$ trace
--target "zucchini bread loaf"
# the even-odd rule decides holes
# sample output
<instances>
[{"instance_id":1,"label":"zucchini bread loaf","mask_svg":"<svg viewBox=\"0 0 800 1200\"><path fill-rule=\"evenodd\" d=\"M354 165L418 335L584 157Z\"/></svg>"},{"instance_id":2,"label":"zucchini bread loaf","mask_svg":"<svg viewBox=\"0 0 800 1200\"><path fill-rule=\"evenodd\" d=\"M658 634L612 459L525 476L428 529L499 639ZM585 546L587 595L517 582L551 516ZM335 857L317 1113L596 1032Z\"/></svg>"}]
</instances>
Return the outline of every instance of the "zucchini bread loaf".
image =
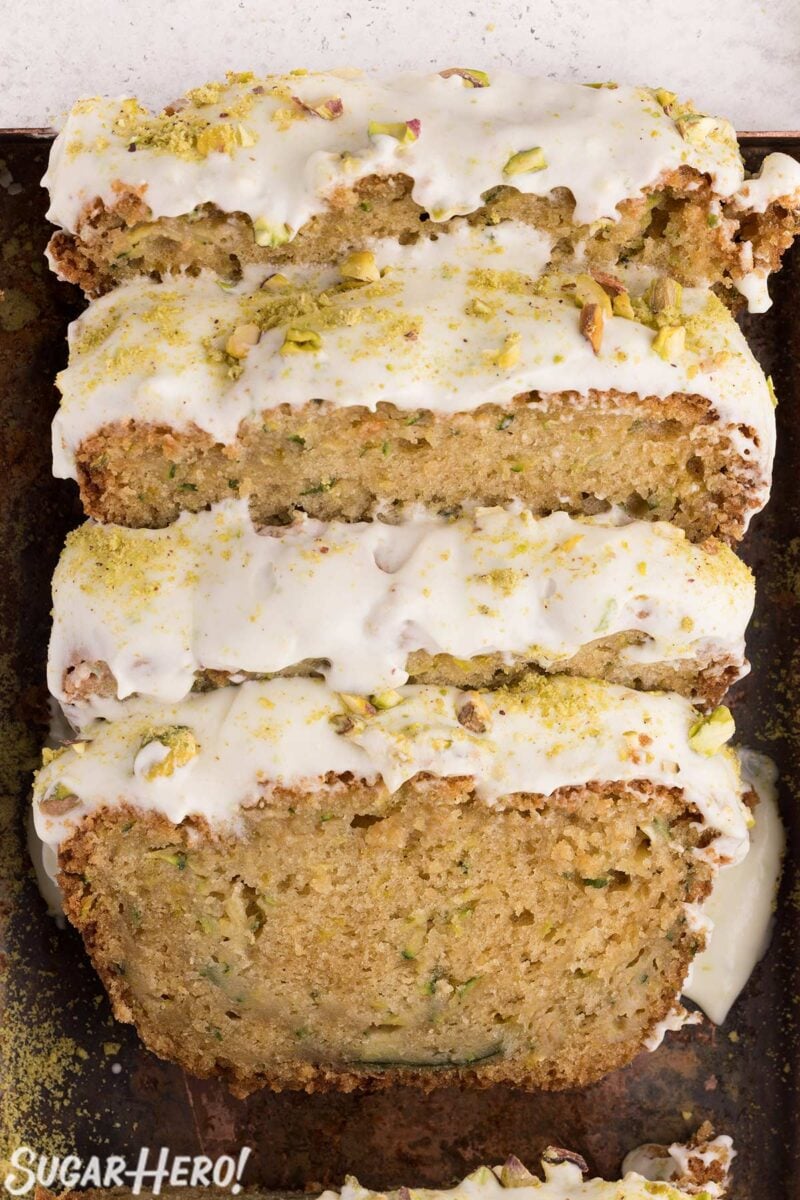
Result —
<instances>
[{"instance_id":1,"label":"zucchini bread loaf","mask_svg":"<svg viewBox=\"0 0 800 1200\"><path fill-rule=\"evenodd\" d=\"M673 690L714 705L745 670L744 633L754 604L754 582L748 569L728 547L712 540L696 546L676 527L661 523L615 521L608 516L578 520L560 512L538 520L525 510L481 509L459 520L418 514L402 524L321 522L303 516L291 526L256 529L244 500L229 500L206 512L183 515L166 529L152 530L88 523L71 533L53 579L53 625L48 664L48 685L76 728L95 717L117 717L131 695L172 703L197 690L249 676L320 673L339 692L376 693L413 681L479 687L511 682L528 668L582 675L649 689Z\"/></svg>"},{"instance_id":2,"label":"zucchini bread loaf","mask_svg":"<svg viewBox=\"0 0 800 1200\"><path fill-rule=\"evenodd\" d=\"M577 275L531 276L513 268L514 246L498 239L456 239L462 250L456 265L443 259L442 241L428 244L393 267L391 251L364 252L311 279L249 274L242 284L223 289L213 277L173 279L167 286L136 279L99 300L70 328L71 362L58 378L63 400L53 430L56 475L77 477L87 514L120 524L158 526L235 494L248 496L256 522L286 521L298 507L321 519L359 520L379 510L396 518L413 503L449 513L468 503L495 505L518 500L538 515L561 509L585 514L619 503L632 515L675 522L697 540L713 535L737 539L768 496L774 445L773 393L734 320L712 293L682 289L674 279Z\"/></svg>"},{"instance_id":3,"label":"zucchini bread loaf","mask_svg":"<svg viewBox=\"0 0 800 1200\"><path fill-rule=\"evenodd\" d=\"M80 931L120 1019L134 1022L148 1047L199 1075L220 1075L238 1095L264 1085L312 1089L408 1081L424 1086L505 1081L537 1088L580 1086L621 1065L677 1023L676 1002L691 961L704 944L708 925L699 911L718 868L744 857L750 819L736 756L723 746L734 726L725 708L702 718L685 699L567 677L534 676L512 689L483 692L410 685L377 702L332 692L323 681L299 678L252 681L191 696L176 705L142 704L113 722L97 721L39 771L34 790L35 825L62 886L67 915Z\"/></svg>"},{"instance_id":4,"label":"zucchini bread loaf","mask_svg":"<svg viewBox=\"0 0 800 1200\"><path fill-rule=\"evenodd\" d=\"M44 182L51 192L50 220L62 229L51 239L51 262L60 274L94 295L137 273L162 276L177 270L208 268L234 279L248 263L327 263L379 236L407 241L439 236L466 222L481 227L511 223L544 235L554 266L580 255L604 270L630 261L654 266L688 284L712 284L733 295L738 288L758 310L769 304L765 281L799 226L800 167L786 155L770 155L755 181L747 183L732 125L699 112L666 90L538 81L505 71L455 69L431 75L411 74L386 82L352 71L257 77L248 72L197 88L158 116L132 99L83 99L76 104L54 145Z\"/></svg>"}]
</instances>

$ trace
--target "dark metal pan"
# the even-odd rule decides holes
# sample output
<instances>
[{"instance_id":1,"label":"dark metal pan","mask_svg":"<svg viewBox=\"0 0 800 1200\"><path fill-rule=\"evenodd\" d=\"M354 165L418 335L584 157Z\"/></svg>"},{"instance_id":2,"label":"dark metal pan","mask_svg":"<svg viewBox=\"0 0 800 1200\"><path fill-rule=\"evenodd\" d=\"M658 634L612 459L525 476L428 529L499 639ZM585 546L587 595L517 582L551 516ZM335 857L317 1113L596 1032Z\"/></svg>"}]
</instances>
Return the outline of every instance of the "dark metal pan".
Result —
<instances>
[{"instance_id":1,"label":"dark metal pan","mask_svg":"<svg viewBox=\"0 0 800 1200\"><path fill-rule=\"evenodd\" d=\"M66 531L81 518L74 487L50 478L49 424L57 401L52 379L65 359L65 325L81 309L78 293L50 277L42 255L48 235L40 182L49 148L48 130L0 133L0 286L7 295L0 308L0 847L7 954L3 966L4 1142L0 1158L22 1143L41 1152L136 1155L143 1145L215 1155L253 1146L245 1182L277 1190L340 1183L349 1171L371 1186L448 1184L481 1162L499 1162L511 1151L532 1165L547 1143L579 1149L598 1173L614 1175L626 1150L643 1141L682 1139L706 1119L734 1137L738 1152L734 1197L740 1200L784 1200L800 1195L800 882L795 864L800 860L800 687L800 564L800 253L791 254L773 286L774 306L767 315L745 320L747 332L779 395L779 446L772 503L755 523L744 550L757 575L759 599L748 647L754 670L736 689L732 700L743 741L776 757L782 772L781 799L791 845L772 946L722 1029L708 1024L670 1035L662 1048L583 1092L533 1095L503 1087L481 1092L445 1090L426 1097L405 1089L350 1095L259 1094L238 1102L213 1082L195 1080L144 1050L131 1027L117 1025L74 932L57 930L36 890L24 848L24 814L30 777L47 713L43 681L50 606L49 579ZM773 148L800 155L800 134L762 133L741 138L751 166Z\"/></svg>"}]
</instances>

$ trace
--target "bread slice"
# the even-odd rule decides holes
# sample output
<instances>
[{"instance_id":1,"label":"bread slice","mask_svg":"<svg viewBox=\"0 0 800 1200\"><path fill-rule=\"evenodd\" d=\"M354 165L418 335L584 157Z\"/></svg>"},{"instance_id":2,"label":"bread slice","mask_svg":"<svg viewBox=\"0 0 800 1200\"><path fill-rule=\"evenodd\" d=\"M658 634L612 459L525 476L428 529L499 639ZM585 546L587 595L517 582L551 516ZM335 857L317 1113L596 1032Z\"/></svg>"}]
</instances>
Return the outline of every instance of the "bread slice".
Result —
<instances>
[{"instance_id":1,"label":"bread slice","mask_svg":"<svg viewBox=\"0 0 800 1200\"><path fill-rule=\"evenodd\" d=\"M201 1076L219 1076L239 1095L263 1086L318 1089L411 1082L423 1086L507 1082L536 1089L581 1086L630 1060L672 1015L690 963L705 941L706 924L696 915L718 867L746 853L749 819L736 757L722 746L734 726L726 709L704 719L683 699L563 677L533 677L517 689L483 693L408 686L376 705L359 696L339 696L317 680L283 679L218 689L171 706L140 705L116 722L97 722L44 766L35 783L34 810L38 835L58 855L67 916L81 933L120 1020L133 1021L148 1047Z\"/></svg>"},{"instance_id":2,"label":"bread slice","mask_svg":"<svg viewBox=\"0 0 800 1200\"><path fill-rule=\"evenodd\" d=\"M639 688L673 690L713 705L746 669L743 635L755 601L753 575L728 547L711 540L698 547L673 525L594 518L577 519L560 512L537 520L529 512L484 508L458 520L417 514L404 524L321 522L303 517L289 527L256 528L244 500L229 500L204 513L184 514L172 525L158 531L88 523L71 533L53 579L53 621L48 670L49 687L75 726L121 714L130 695L168 703L183 700L191 691L255 676L319 674L341 692L375 694L411 681L483 688L512 681L531 669L601 678Z\"/></svg>"},{"instance_id":3,"label":"bread slice","mask_svg":"<svg viewBox=\"0 0 800 1200\"><path fill-rule=\"evenodd\" d=\"M132 276L210 269L231 280L248 264L328 263L377 237L406 242L445 235L465 221L480 228L507 222L546 237L551 266L582 256L601 270L632 262L654 266L690 285L712 283L731 296L743 290L757 309L769 304L765 280L798 229L800 169L787 155L770 155L754 185L748 186L734 131L729 122L704 115L666 90L535 80L506 71L455 71L382 81L354 71L255 77L247 72L197 88L160 114L151 114L134 99L83 99L75 105L53 147L45 184L50 190L50 219L61 228L50 244L51 261L58 273L95 295Z\"/></svg>"},{"instance_id":4,"label":"bread slice","mask_svg":"<svg viewBox=\"0 0 800 1200\"><path fill-rule=\"evenodd\" d=\"M137 279L94 303L72 327L70 364L58 377L63 399L53 427L56 474L78 477L87 514L120 524L158 526L236 494L248 497L256 522L285 521L299 508L320 519L360 520L379 511L396 520L412 504L450 513L472 502L489 506L517 500L538 515L561 509L583 514L622 504L631 516L673 521L695 538L738 538L768 496L774 442L772 390L727 309L708 291L682 289L673 279L579 275L534 277L514 269L513 246L466 241L455 263L437 242L399 266L389 249L361 256L310 279L254 276L230 291L210 277L176 279L164 286Z\"/></svg>"},{"instance_id":5,"label":"bread slice","mask_svg":"<svg viewBox=\"0 0 800 1200\"><path fill-rule=\"evenodd\" d=\"M420 1200L461 1200L465 1195L478 1200L500 1200L505 1190L527 1188L526 1195L517 1200L561 1200L566 1193L574 1200L650 1200L654 1193L666 1200L686 1200L701 1193L714 1200L723 1200L730 1180L730 1167L735 1154L730 1136L715 1136L707 1122L687 1144L677 1143L667 1146L649 1144L631 1153L623 1164L622 1177L614 1182L591 1177L585 1160L576 1152L553 1146L545 1148L537 1175L532 1174L514 1155L493 1169L480 1167L451 1189L413 1188L413 1195ZM408 1187L380 1193L361 1186L351 1175L340 1191L326 1190L317 1200L407 1200ZM123 1186L61 1194L61 1200L130 1200L134 1193ZM188 1186L175 1191L168 1187L158 1194L169 1197L179 1195L186 1200L219 1200L230 1195L229 1189ZM313 1193L296 1193L246 1188L238 1193L242 1200L300 1200L301 1194L311 1198ZM56 1200L55 1196L45 1189L37 1189L35 1200ZM189 1163L185 1173L203 1169L198 1159ZM155 1192L139 1191L142 1200L155 1200Z\"/></svg>"}]
</instances>

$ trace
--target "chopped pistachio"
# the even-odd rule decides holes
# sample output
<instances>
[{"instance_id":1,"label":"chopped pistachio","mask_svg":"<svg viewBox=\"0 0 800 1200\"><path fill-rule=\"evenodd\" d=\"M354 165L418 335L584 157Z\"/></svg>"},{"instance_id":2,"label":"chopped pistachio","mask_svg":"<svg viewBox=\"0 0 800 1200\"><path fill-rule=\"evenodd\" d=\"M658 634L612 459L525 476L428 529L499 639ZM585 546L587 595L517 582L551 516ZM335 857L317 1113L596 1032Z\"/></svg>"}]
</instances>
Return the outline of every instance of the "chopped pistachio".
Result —
<instances>
[{"instance_id":1,"label":"chopped pistachio","mask_svg":"<svg viewBox=\"0 0 800 1200\"><path fill-rule=\"evenodd\" d=\"M631 301L630 295L626 291L612 297L612 306L613 314L622 318L630 320L635 320L635 313Z\"/></svg>"},{"instance_id":2,"label":"chopped pistachio","mask_svg":"<svg viewBox=\"0 0 800 1200\"><path fill-rule=\"evenodd\" d=\"M600 306L605 316L612 316L612 302L607 292L601 284L589 274L580 273L576 276L574 295L577 306L581 307L589 303L594 303Z\"/></svg>"},{"instance_id":3,"label":"chopped pistachio","mask_svg":"<svg viewBox=\"0 0 800 1200\"><path fill-rule=\"evenodd\" d=\"M467 304L465 310L467 314L480 317L487 317L492 315L492 308L486 302L479 298L473 298Z\"/></svg>"},{"instance_id":4,"label":"chopped pistachio","mask_svg":"<svg viewBox=\"0 0 800 1200\"><path fill-rule=\"evenodd\" d=\"M589 342L595 355L599 354L602 342L604 326L604 311L598 303L590 302L583 305L580 313L579 326L582 336Z\"/></svg>"},{"instance_id":5,"label":"chopped pistachio","mask_svg":"<svg viewBox=\"0 0 800 1200\"><path fill-rule=\"evenodd\" d=\"M665 314L671 322L677 321L682 311L682 287L677 281L667 276L656 278L649 286L646 298L650 308L655 314Z\"/></svg>"},{"instance_id":6,"label":"chopped pistachio","mask_svg":"<svg viewBox=\"0 0 800 1200\"><path fill-rule=\"evenodd\" d=\"M186 98L193 106L200 107L218 104L221 99L224 88L223 84L219 82L211 82L187 91Z\"/></svg>"},{"instance_id":7,"label":"chopped pistachio","mask_svg":"<svg viewBox=\"0 0 800 1200\"><path fill-rule=\"evenodd\" d=\"M655 92L655 97L660 106L668 113L677 100L677 95L669 90L659 88Z\"/></svg>"},{"instance_id":8,"label":"chopped pistachio","mask_svg":"<svg viewBox=\"0 0 800 1200\"><path fill-rule=\"evenodd\" d=\"M214 152L232 155L235 149L240 146L250 147L255 144L255 137L243 125L224 122L217 125L210 125L197 134L195 142L195 148L199 156L203 158Z\"/></svg>"},{"instance_id":9,"label":"chopped pistachio","mask_svg":"<svg viewBox=\"0 0 800 1200\"><path fill-rule=\"evenodd\" d=\"M362 717L374 716L377 711L375 705L366 697L358 694L344 693L338 693L340 699L348 711Z\"/></svg>"},{"instance_id":10,"label":"chopped pistachio","mask_svg":"<svg viewBox=\"0 0 800 1200\"><path fill-rule=\"evenodd\" d=\"M140 751L153 742L158 742L168 750L167 756L149 767L145 775L148 780L171 776L176 769L185 765L200 753L200 747L191 729L186 726L174 725L150 730L141 741Z\"/></svg>"},{"instance_id":11,"label":"chopped pistachio","mask_svg":"<svg viewBox=\"0 0 800 1200\"><path fill-rule=\"evenodd\" d=\"M283 344L279 352L284 355L302 352L318 352L322 347L322 339L319 333L313 330L299 329L291 326L285 333Z\"/></svg>"},{"instance_id":12,"label":"chopped pistachio","mask_svg":"<svg viewBox=\"0 0 800 1200\"><path fill-rule=\"evenodd\" d=\"M290 285L289 279L281 273L275 273L264 281L261 285L261 290L278 290Z\"/></svg>"},{"instance_id":13,"label":"chopped pistachio","mask_svg":"<svg viewBox=\"0 0 800 1200\"><path fill-rule=\"evenodd\" d=\"M367 251L357 251L350 254L340 265L339 269L342 276L346 279L351 279L361 282L374 282L380 279L380 271L377 265L374 253Z\"/></svg>"},{"instance_id":14,"label":"chopped pistachio","mask_svg":"<svg viewBox=\"0 0 800 1200\"><path fill-rule=\"evenodd\" d=\"M476 1185L485 1187L488 1184L496 1182L496 1178L491 1170L487 1167L481 1166L468 1175L464 1181L476 1184Z\"/></svg>"},{"instance_id":15,"label":"chopped pistachio","mask_svg":"<svg viewBox=\"0 0 800 1200\"><path fill-rule=\"evenodd\" d=\"M710 714L700 717L690 727L688 740L691 748L696 752L706 756L711 756L718 752L732 736L735 731L735 723L731 713L727 706L723 705L717 708Z\"/></svg>"},{"instance_id":16,"label":"chopped pistachio","mask_svg":"<svg viewBox=\"0 0 800 1200\"><path fill-rule=\"evenodd\" d=\"M256 144L256 138L253 133L240 123L236 127L237 136L240 145L245 148L250 148Z\"/></svg>"},{"instance_id":17,"label":"chopped pistachio","mask_svg":"<svg viewBox=\"0 0 800 1200\"><path fill-rule=\"evenodd\" d=\"M402 143L411 143L418 139L422 125L419 120L414 119L404 122L385 122L370 121L368 125L368 136L384 135L392 137Z\"/></svg>"},{"instance_id":18,"label":"chopped pistachio","mask_svg":"<svg viewBox=\"0 0 800 1200\"><path fill-rule=\"evenodd\" d=\"M491 725L491 712L486 702L478 692L471 691L465 693L457 702L456 714L459 723L465 728L474 733L485 733Z\"/></svg>"},{"instance_id":19,"label":"chopped pistachio","mask_svg":"<svg viewBox=\"0 0 800 1200\"><path fill-rule=\"evenodd\" d=\"M291 238L291 230L287 224L274 224L260 217L253 222L254 236L256 244L262 247L278 247L288 242Z\"/></svg>"},{"instance_id":20,"label":"chopped pistachio","mask_svg":"<svg viewBox=\"0 0 800 1200\"><path fill-rule=\"evenodd\" d=\"M546 1148L542 1156L542 1161L546 1163L556 1165L567 1162L571 1163L579 1167L580 1171L584 1174L588 1173L588 1165L582 1156L573 1151L551 1146Z\"/></svg>"},{"instance_id":21,"label":"chopped pistachio","mask_svg":"<svg viewBox=\"0 0 800 1200\"><path fill-rule=\"evenodd\" d=\"M520 334L515 332L508 335L505 339L503 345L499 351L485 351L484 353L487 363L494 365L504 370L509 370L519 362L521 354L520 345Z\"/></svg>"},{"instance_id":22,"label":"chopped pistachio","mask_svg":"<svg viewBox=\"0 0 800 1200\"><path fill-rule=\"evenodd\" d=\"M444 78L448 78L454 76L460 76L463 80L466 86L474 88L482 88L490 86L490 79L486 72L474 69L458 68L451 68L440 72L440 75Z\"/></svg>"},{"instance_id":23,"label":"chopped pistachio","mask_svg":"<svg viewBox=\"0 0 800 1200\"><path fill-rule=\"evenodd\" d=\"M331 97L321 102L320 104L313 106L314 113L323 119L328 121L337 119L343 115L344 107L341 98L337 97Z\"/></svg>"},{"instance_id":24,"label":"chopped pistachio","mask_svg":"<svg viewBox=\"0 0 800 1200\"><path fill-rule=\"evenodd\" d=\"M57 783L39 803L39 810L49 816L60 816L64 815L79 805L80 801L73 791L64 784Z\"/></svg>"},{"instance_id":25,"label":"chopped pistachio","mask_svg":"<svg viewBox=\"0 0 800 1200\"><path fill-rule=\"evenodd\" d=\"M778 401L771 375L766 376L767 387L771 402L773 407L777 407Z\"/></svg>"},{"instance_id":26,"label":"chopped pistachio","mask_svg":"<svg viewBox=\"0 0 800 1200\"><path fill-rule=\"evenodd\" d=\"M517 152L510 157L503 168L504 175L509 176L540 171L546 168L548 164L542 147L534 147L529 149Z\"/></svg>"},{"instance_id":27,"label":"chopped pistachio","mask_svg":"<svg viewBox=\"0 0 800 1200\"><path fill-rule=\"evenodd\" d=\"M596 270L592 272L592 278L603 287L606 292L613 297L619 295L626 293L627 289L620 279L610 273L602 272Z\"/></svg>"},{"instance_id":28,"label":"chopped pistachio","mask_svg":"<svg viewBox=\"0 0 800 1200\"><path fill-rule=\"evenodd\" d=\"M67 748L63 745L62 747L56 748L44 747L42 750L42 765L46 766L57 758L64 754Z\"/></svg>"},{"instance_id":29,"label":"chopped pistachio","mask_svg":"<svg viewBox=\"0 0 800 1200\"><path fill-rule=\"evenodd\" d=\"M260 327L256 324L246 324L236 327L227 340L225 348L227 354L237 359L243 359L258 342L260 337Z\"/></svg>"},{"instance_id":30,"label":"chopped pistachio","mask_svg":"<svg viewBox=\"0 0 800 1200\"><path fill-rule=\"evenodd\" d=\"M659 329L653 341L652 346L653 351L666 361L671 361L683 352L685 348L686 330L684 326L671 326L665 325Z\"/></svg>"},{"instance_id":31,"label":"chopped pistachio","mask_svg":"<svg viewBox=\"0 0 800 1200\"><path fill-rule=\"evenodd\" d=\"M539 1186L540 1181L530 1173L519 1159L512 1155L504 1163L500 1171L500 1182L504 1188L512 1188L534 1186Z\"/></svg>"},{"instance_id":32,"label":"chopped pistachio","mask_svg":"<svg viewBox=\"0 0 800 1200\"><path fill-rule=\"evenodd\" d=\"M338 713L332 715L328 720L338 734L342 736L346 736L356 734L361 732L366 728L365 722L353 714L347 713Z\"/></svg>"},{"instance_id":33,"label":"chopped pistachio","mask_svg":"<svg viewBox=\"0 0 800 1200\"><path fill-rule=\"evenodd\" d=\"M316 104L309 104L293 94L292 101L301 111L309 115L315 115L327 121L333 120L342 116L344 111L343 103L340 97L330 97Z\"/></svg>"},{"instance_id":34,"label":"chopped pistachio","mask_svg":"<svg viewBox=\"0 0 800 1200\"><path fill-rule=\"evenodd\" d=\"M386 689L370 696L370 701L375 708L379 710L388 710L394 708L402 702L403 696L397 691L393 689Z\"/></svg>"}]
</instances>

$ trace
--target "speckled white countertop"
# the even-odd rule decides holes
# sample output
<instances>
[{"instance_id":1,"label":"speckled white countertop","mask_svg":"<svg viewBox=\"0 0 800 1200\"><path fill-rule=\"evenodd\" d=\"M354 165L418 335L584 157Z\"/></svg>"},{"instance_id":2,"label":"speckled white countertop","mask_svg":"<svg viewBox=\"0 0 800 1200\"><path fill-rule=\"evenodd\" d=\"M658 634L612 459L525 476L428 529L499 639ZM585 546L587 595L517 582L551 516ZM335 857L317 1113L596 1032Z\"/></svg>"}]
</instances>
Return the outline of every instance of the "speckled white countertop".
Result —
<instances>
[{"instance_id":1,"label":"speckled white countertop","mask_svg":"<svg viewBox=\"0 0 800 1200\"><path fill-rule=\"evenodd\" d=\"M457 65L483 67L507 63L530 73L585 80L613 80L663 85L695 99L702 108L731 118L740 130L800 128L800 0L509 0L4 0L0 8L0 127L58 124L62 113L79 94L134 92L148 102L160 104L227 69L281 70L297 66L315 67L353 65L392 70Z\"/></svg>"}]
</instances>

